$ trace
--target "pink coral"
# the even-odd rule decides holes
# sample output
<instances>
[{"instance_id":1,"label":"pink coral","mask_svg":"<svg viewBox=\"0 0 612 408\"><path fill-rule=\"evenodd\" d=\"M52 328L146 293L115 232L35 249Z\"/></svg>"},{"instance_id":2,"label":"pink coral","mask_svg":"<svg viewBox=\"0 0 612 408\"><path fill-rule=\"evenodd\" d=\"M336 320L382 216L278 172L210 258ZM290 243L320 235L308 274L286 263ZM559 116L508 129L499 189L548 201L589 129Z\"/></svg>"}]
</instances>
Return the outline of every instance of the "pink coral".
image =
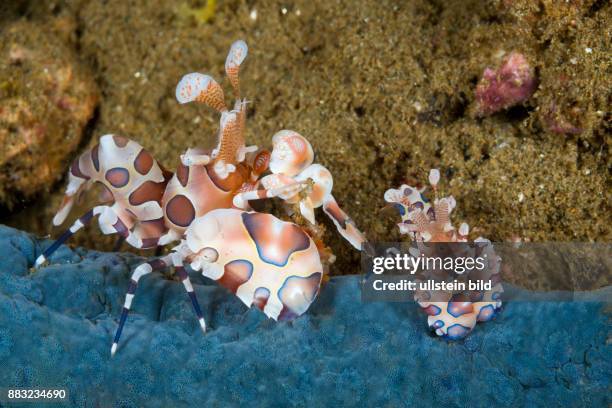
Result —
<instances>
[{"instance_id":1,"label":"pink coral","mask_svg":"<svg viewBox=\"0 0 612 408\"><path fill-rule=\"evenodd\" d=\"M490 68L486 68L483 73L483 77L478 84L475 93L478 116L485 116L510 107L525 101L534 93L537 87L537 81L534 70L523 54L516 52L511 52L502 62L500 67L496 70Z\"/></svg>"}]
</instances>

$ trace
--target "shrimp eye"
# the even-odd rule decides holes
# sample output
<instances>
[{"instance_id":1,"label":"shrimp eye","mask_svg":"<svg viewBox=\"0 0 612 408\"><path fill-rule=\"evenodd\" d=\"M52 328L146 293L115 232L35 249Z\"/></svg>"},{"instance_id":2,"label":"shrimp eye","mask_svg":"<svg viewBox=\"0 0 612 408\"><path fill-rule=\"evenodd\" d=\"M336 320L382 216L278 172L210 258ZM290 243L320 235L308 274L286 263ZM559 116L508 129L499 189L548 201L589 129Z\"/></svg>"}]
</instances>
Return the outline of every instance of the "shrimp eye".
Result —
<instances>
[{"instance_id":1,"label":"shrimp eye","mask_svg":"<svg viewBox=\"0 0 612 408\"><path fill-rule=\"evenodd\" d=\"M210 247L206 247L201 251L201 255L206 261L211 262L216 262L218 258L218 253L215 249Z\"/></svg>"}]
</instances>

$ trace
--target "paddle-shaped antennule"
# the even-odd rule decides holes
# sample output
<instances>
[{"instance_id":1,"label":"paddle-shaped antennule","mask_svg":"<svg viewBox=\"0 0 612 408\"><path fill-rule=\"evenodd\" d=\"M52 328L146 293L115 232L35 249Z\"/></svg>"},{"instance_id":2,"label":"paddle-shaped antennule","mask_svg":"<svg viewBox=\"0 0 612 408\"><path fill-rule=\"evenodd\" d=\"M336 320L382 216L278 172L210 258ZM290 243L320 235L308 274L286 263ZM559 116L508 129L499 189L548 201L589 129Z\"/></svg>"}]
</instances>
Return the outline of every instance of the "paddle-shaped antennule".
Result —
<instances>
[{"instance_id":1,"label":"paddle-shaped antennule","mask_svg":"<svg viewBox=\"0 0 612 408\"><path fill-rule=\"evenodd\" d=\"M176 88L176 98L179 103L183 104L195 101L203 103L220 112L224 112L228 110L225 104L223 89L219 85L211 76L198 73L191 73L184 76L179 82Z\"/></svg>"},{"instance_id":2,"label":"paddle-shaped antennule","mask_svg":"<svg viewBox=\"0 0 612 408\"><path fill-rule=\"evenodd\" d=\"M244 40L238 40L233 43L226 59L225 66L226 73L231 83L235 93L236 98L240 98L239 77L239 72L240 66L245 59L248 53L248 47Z\"/></svg>"}]
</instances>

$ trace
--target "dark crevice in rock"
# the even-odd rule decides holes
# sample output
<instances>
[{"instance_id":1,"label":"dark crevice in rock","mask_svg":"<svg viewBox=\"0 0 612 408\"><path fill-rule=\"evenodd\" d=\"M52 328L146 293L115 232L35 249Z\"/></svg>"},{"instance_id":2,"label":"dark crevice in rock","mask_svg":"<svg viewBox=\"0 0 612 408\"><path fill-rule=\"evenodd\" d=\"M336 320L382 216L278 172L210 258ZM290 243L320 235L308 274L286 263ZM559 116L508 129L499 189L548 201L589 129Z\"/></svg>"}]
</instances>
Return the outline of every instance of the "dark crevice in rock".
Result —
<instances>
[{"instance_id":1,"label":"dark crevice in rock","mask_svg":"<svg viewBox=\"0 0 612 408\"><path fill-rule=\"evenodd\" d=\"M489 148L489 146L487 145L483 145L481 148L481 161L486 161L490 159Z\"/></svg>"},{"instance_id":2,"label":"dark crevice in rock","mask_svg":"<svg viewBox=\"0 0 612 408\"><path fill-rule=\"evenodd\" d=\"M455 173L455 169L451 166L450 166L446 168L444 173L445 175L446 180L447 178L449 185L452 180Z\"/></svg>"},{"instance_id":3,"label":"dark crevice in rock","mask_svg":"<svg viewBox=\"0 0 612 408\"><path fill-rule=\"evenodd\" d=\"M471 155L469 152L469 145L465 144L463 144L462 147L462 152L464 161L467 162L471 159Z\"/></svg>"},{"instance_id":4,"label":"dark crevice in rock","mask_svg":"<svg viewBox=\"0 0 612 408\"><path fill-rule=\"evenodd\" d=\"M586 17L594 17L594 15L598 13L604 6L609 5L609 0L596 0L591 6L585 14Z\"/></svg>"},{"instance_id":5,"label":"dark crevice in rock","mask_svg":"<svg viewBox=\"0 0 612 408\"><path fill-rule=\"evenodd\" d=\"M92 116L84 127L82 139L78 146L76 150L77 154L81 153L88 145L92 138L95 132L98 122L100 118L100 107L98 104L94 109Z\"/></svg>"},{"instance_id":6,"label":"dark crevice in rock","mask_svg":"<svg viewBox=\"0 0 612 408\"><path fill-rule=\"evenodd\" d=\"M528 118L531 112L533 112L533 107L522 105L517 105L510 108L503 112L503 117L509 122L521 122Z\"/></svg>"},{"instance_id":7,"label":"dark crevice in rock","mask_svg":"<svg viewBox=\"0 0 612 408\"><path fill-rule=\"evenodd\" d=\"M360 118L364 116L366 112L365 108L361 106L358 106L353 109L356 115L356 116Z\"/></svg>"},{"instance_id":8,"label":"dark crevice in rock","mask_svg":"<svg viewBox=\"0 0 612 408\"><path fill-rule=\"evenodd\" d=\"M463 92L460 92L456 95L451 95L440 92L436 92L429 99L428 107L425 111L417 113L417 120L422 123L430 123L438 127L446 126L449 125L465 116L468 105L468 100L466 96Z\"/></svg>"},{"instance_id":9,"label":"dark crevice in rock","mask_svg":"<svg viewBox=\"0 0 612 408\"><path fill-rule=\"evenodd\" d=\"M437 141L436 144L436 149L434 153L434 156L438 159L442 158L443 144L442 145L441 141Z\"/></svg>"}]
</instances>

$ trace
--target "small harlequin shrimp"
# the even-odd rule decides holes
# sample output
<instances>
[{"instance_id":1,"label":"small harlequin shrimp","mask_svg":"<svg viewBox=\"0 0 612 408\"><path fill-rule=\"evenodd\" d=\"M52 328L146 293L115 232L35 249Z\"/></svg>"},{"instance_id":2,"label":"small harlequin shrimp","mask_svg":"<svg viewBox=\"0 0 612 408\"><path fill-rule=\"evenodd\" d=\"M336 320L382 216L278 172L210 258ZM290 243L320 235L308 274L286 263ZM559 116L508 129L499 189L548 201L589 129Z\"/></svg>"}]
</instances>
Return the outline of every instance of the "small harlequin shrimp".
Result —
<instances>
[{"instance_id":1,"label":"small harlequin shrimp","mask_svg":"<svg viewBox=\"0 0 612 408\"><path fill-rule=\"evenodd\" d=\"M432 302L432 292L417 291L414 298L428 316L428 325L437 335L454 340L463 338L469 334L478 321L483 322L492 319L502 306L501 295L503 290L500 280L500 260L489 240L477 238L472 246L461 246L462 251L469 250L468 256L473 257L480 256L488 260L482 276L473 276L479 279L490 279L493 284L492 289L484 292L472 292L468 298L462 293L437 294ZM399 189L388 189L383 198L397 210L402 219L398 226L401 234L409 235L415 242L458 242L468 243L469 226L463 222L458 230L451 224L450 215L456 204L455 199L451 196L429 201L423 196L423 190L403 184ZM430 170L429 180L436 194L440 175L437 169ZM445 300L439 298L445 295Z\"/></svg>"}]
</instances>

